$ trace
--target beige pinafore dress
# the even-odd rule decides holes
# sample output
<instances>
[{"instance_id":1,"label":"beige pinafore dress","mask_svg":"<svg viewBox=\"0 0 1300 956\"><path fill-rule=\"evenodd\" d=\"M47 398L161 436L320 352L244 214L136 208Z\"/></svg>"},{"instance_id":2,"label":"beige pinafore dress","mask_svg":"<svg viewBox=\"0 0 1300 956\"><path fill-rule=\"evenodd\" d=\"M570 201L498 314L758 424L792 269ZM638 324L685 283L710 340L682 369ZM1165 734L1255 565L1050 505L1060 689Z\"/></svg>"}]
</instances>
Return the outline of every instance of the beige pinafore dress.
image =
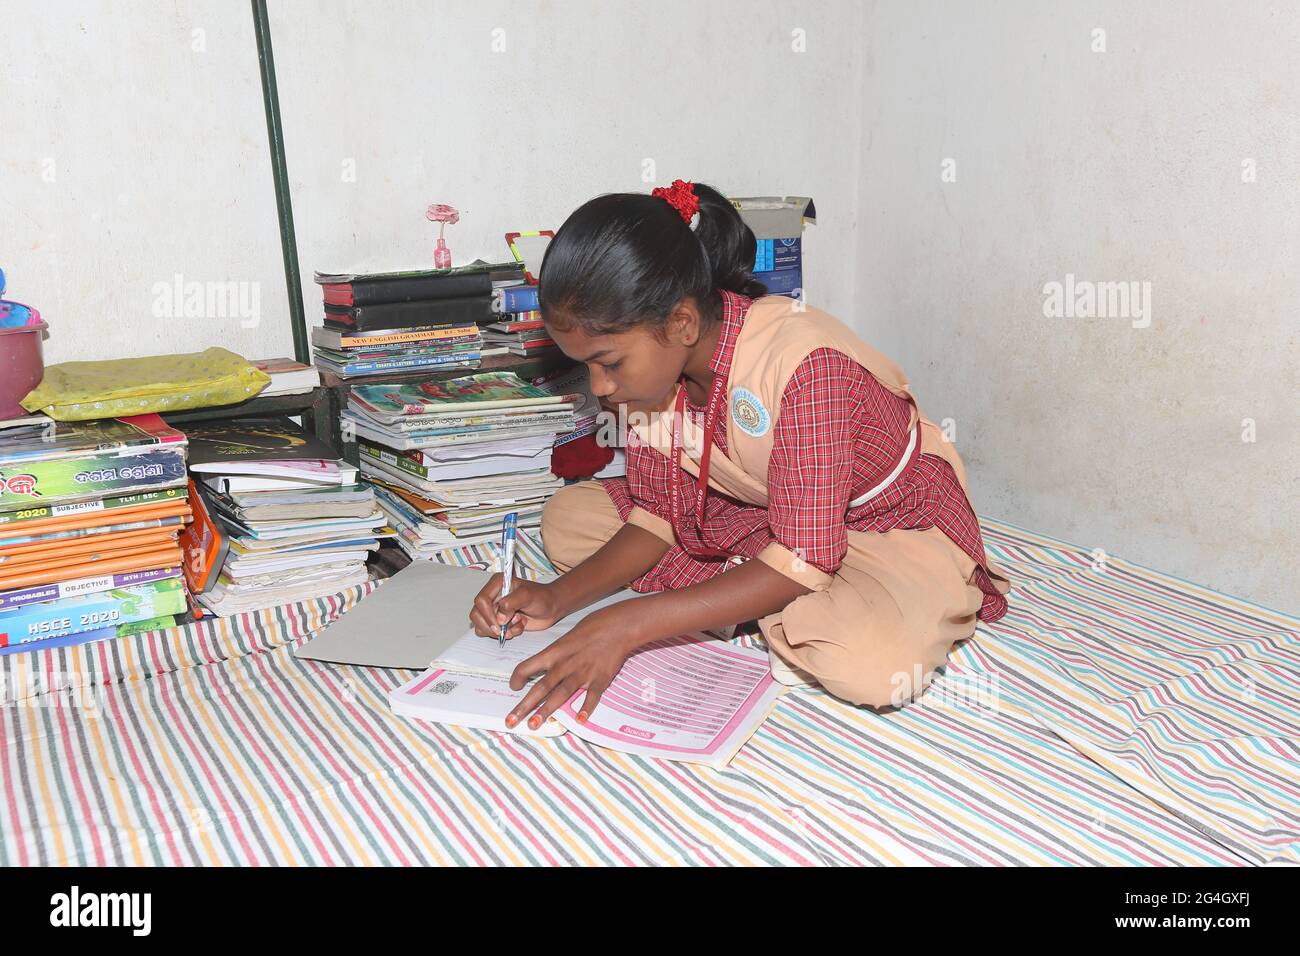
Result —
<instances>
[{"instance_id":1,"label":"beige pinafore dress","mask_svg":"<svg viewBox=\"0 0 1300 956\"><path fill-rule=\"evenodd\" d=\"M830 575L774 542L755 558L812 589L776 613L758 620L766 641L783 660L811 675L831 693L852 703L879 707L904 705L926 688L956 642L971 637L987 594L976 581L977 561L937 527L848 533L848 550L840 567ZM753 506L768 507L767 472L776 429L744 427L748 401L775 411L791 377L809 353L819 348L833 348L853 358L894 394L907 400L912 408L910 441L948 462L965 492L966 472L954 445L920 411L898 366L830 315L782 296L767 296L751 303L738 338L728 381L727 454L712 448L708 480L710 488ZM548 502L541 523L545 549L557 567L566 571L598 550L624 524L613 502L596 480L566 486ZM635 436L669 457L671 446L671 411L665 411L647 425L634 426ZM682 468L698 478L703 431L688 415L684 424ZM670 522L636 507L627 519L671 544L677 540ZM851 504L860 504L906 474L911 445L896 468L878 486L861 491ZM981 567L999 595L1009 591L1009 581L985 559Z\"/></svg>"}]
</instances>

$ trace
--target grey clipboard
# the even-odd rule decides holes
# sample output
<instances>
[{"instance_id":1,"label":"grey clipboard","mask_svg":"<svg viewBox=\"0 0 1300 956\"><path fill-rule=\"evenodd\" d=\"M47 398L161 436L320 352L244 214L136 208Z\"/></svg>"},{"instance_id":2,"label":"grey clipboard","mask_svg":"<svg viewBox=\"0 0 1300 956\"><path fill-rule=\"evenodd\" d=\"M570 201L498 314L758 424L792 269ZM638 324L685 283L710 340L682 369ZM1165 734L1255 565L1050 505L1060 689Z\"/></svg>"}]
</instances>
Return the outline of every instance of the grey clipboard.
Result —
<instances>
[{"instance_id":1,"label":"grey clipboard","mask_svg":"<svg viewBox=\"0 0 1300 956\"><path fill-rule=\"evenodd\" d=\"M395 573L317 636L294 651L295 657L334 663L391 668L422 669L470 629L469 615L475 597L491 576L490 572L420 560Z\"/></svg>"}]
</instances>

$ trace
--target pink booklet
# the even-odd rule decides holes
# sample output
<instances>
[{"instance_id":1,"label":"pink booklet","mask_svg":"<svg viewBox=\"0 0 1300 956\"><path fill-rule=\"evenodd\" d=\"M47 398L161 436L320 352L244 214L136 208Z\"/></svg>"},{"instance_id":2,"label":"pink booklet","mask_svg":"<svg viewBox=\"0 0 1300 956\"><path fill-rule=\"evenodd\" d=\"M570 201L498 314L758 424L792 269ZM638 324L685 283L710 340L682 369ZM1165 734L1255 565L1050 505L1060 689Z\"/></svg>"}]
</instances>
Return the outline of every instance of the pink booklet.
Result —
<instances>
[{"instance_id":1,"label":"pink booklet","mask_svg":"<svg viewBox=\"0 0 1300 956\"><path fill-rule=\"evenodd\" d=\"M767 717L785 687L772 679L767 652L734 646L703 634L690 634L644 646L630 657L584 724L576 719L586 691L579 692L556 712L559 723L584 740L621 751L679 761L704 763L722 769Z\"/></svg>"}]
</instances>

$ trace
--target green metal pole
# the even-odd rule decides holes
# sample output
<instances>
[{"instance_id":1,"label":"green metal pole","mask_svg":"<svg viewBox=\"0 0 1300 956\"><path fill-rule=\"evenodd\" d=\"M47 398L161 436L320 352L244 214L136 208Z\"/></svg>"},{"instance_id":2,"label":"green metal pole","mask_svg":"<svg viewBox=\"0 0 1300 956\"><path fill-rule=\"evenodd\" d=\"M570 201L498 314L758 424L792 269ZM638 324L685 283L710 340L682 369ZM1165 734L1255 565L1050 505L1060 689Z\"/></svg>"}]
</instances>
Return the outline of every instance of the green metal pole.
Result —
<instances>
[{"instance_id":1,"label":"green metal pole","mask_svg":"<svg viewBox=\"0 0 1300 956\"><path fill-rule=\"evenodd\" d=\"M269 143L274 179L280 235L292 329L295 357L298 362L310 363L310 351L304 310L293 217L273 56L272 44L265 0L251 0L257 42Z\"/></svg>"}]
</instances>

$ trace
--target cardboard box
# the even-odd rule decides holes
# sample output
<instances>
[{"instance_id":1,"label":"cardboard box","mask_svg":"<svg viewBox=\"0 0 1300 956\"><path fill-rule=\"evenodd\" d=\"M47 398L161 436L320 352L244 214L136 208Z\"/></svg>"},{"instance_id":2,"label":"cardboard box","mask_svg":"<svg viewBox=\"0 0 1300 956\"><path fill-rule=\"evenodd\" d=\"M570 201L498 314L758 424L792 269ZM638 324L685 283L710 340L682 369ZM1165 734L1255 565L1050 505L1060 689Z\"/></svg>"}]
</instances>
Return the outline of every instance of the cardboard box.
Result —
<instances>
[{"instance_id":1,"label":"cardboard box","mask_svg":"<svg viewBox=\"0 0 1300 956\"><path fill-rule=\"evenodd\" d=\"M801 298L803 285L802 234L805 222L816 222L815 205L810 197L738 197L731 200L743 219L755 234L757 245L754 277L766 285L769 293Z\"/></svg>"}]
</instances>

